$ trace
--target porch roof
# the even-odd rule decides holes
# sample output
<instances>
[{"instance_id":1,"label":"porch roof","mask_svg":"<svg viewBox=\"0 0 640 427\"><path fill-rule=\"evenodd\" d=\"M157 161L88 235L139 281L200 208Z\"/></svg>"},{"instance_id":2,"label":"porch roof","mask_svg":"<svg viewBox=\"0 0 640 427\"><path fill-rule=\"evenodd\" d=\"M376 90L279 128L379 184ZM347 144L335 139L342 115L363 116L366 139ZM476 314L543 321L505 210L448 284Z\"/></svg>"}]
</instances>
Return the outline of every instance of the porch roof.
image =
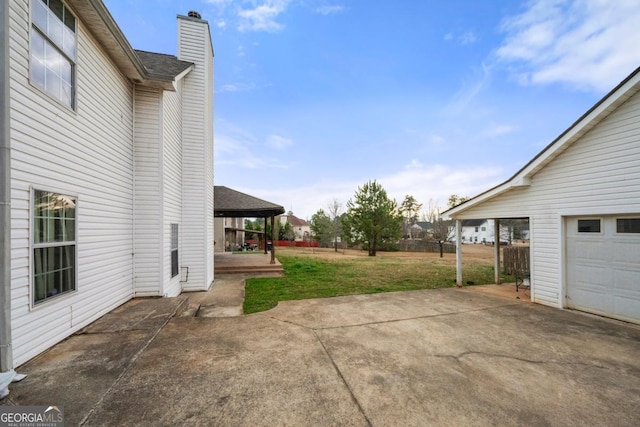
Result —
<instances>
[{"instance_id":1,"label":"porch roof","mask_svg":"<svg viewBox=\"0 0 640 427\"><path fill-rule=\"evenodd\" d=\"M214 217L245 218L253 218L257 217L264 218L276 216L285 213L284 207L232 189L225 186L214 186Z\"/></svg>"}]
</instances>

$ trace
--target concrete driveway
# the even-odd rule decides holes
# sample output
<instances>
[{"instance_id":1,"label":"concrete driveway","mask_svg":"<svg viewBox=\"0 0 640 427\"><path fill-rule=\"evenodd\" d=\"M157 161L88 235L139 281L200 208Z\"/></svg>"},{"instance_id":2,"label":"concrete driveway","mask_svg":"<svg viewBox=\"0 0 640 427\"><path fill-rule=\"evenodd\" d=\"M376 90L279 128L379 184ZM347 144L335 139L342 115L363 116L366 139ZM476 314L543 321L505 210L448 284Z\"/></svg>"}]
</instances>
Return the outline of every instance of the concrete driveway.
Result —
<instances>
[{"instance_id":1,"label":"concrete driveway","mask_svg":"<svg viewBox=\"0 0 640 427\"><path fill-rule=\"evenodd\" d=\"M640 422L640 327L463 289L442 289L287 302L268 312L234 318L172 317L184 304L181 298L132 301L18 370L29 375L23 382L11 385L11 394L2 404L57 404L64 407L67 425L163 425L296 426L317 425L432 426L543 425L637 426Z\"/></svg>"}]
</instances>

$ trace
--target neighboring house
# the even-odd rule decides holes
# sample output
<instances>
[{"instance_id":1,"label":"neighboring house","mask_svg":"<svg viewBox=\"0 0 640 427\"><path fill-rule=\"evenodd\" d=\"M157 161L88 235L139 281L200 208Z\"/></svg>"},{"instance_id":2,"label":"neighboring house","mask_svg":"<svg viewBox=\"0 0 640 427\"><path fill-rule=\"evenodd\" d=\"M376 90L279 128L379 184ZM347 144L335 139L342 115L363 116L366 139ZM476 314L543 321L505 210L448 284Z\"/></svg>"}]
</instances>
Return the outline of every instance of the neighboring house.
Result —
<instances>
[{"instance_id":1,"label":"neighboring house","mask_svg":"<svg viewBox=\"0 0 640 427\"><path fill-rule=\"evenodd\" d=\"M310 239L311 233L310 225L306 221L299 218L295 216L290 212L285 215L281 215L279 218L282 225L289 223L295 235L295 241L306 241Z\"/></svg>"},{"instance_id":2,"label":"neighboring house","mask_svg":"<svg viewBox=\"0 0 640 427\"><path fill-rule=\"evenodd\" d=\"M245 236L244 227L244 218L224 218L224 226L225 246L225 250L229 251L238 250L244 243Z\"/></svg>"},{"instance_id":3,"label":"neighboring house","mask_svg":"<svg viewBox=\"0 0 640 427\"><path fill-rule=\"evenodd\" d=\"M418 221L409 228L410 238L425 238L428 234L433 232L433 223L426 221Z\"/></svg>"},{"instance_id":4,"label":"neighboring house","mask_svg":"<svg viewBox=\"0 0 640 427\"><path fill-rule=\"evenodd\" d=\"M1 372L20 365L130 299L139 296L175 296L184 291L208 290L213 280L213 53L208 23L196 13L178 17L178 56L134 51L101 0L13 0L0 3L1 112L0 135L0 210L0 230L4 239L0 256L3 268L0 286L0 358Z\"/></svg>"},{"instance_id":5,"label":"neighboring house","mask_svg":"<svg viewBox=\"0 0 640 427\"><path fill-rule=\"evenodd\" d=\"M505 182L446 212L460 226L462 220L478 218L528 218L531 256L530 279L532 301L551 306L576 309L640 324L640 92L640 67L602 99L511 178ZM462 262L458 260L458 284L462 283Z\"/></svg>"},{"instance_id":6,"label":"neighboring house","mask_svg":"<svg viewBox=\"0 0 640 427\"><path fill-rule=\"evenodd\" d=\"M461 237L462 243L482 243L493 242L495 238L494 233L493 223L486 220L464 220L462 223L462 228Z\"/></svg>"}]
</instances>

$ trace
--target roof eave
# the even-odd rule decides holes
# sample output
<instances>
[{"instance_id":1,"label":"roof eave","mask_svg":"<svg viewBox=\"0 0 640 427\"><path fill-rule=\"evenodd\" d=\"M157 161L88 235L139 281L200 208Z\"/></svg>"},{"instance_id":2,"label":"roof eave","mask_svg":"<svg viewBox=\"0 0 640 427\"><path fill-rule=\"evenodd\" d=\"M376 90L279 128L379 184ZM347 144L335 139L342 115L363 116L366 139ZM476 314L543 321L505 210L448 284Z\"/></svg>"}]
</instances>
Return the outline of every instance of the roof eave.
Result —
<instances>
[{"instance_id":1,"label":"roof eave","mask_svg":"<svg viewBox=\"0 0 640 427\"><path fill-rule=\"evenodd\" d=\"M146 69L138 56L101 0L67 0L67 4L71 7L93 36L104 49L122 73L131 81L142 86L158 88L171 91L175 90L173 84L175 79L150 74Z\"/></svg>"},{"instance_id":2,"label":"roof eave","mask_svg":"<svg viewBox=\"0 0 640 427\"><path fill-rule=\"evenodd\" d=\"M569 147L576 141L599 123L637 92L640 88L640 67L637 67L632 73L613 89L549 144L529 162L506 181L482 193L465 202L442 213L444 219L460 219L456 217L475 206L514 188L530 186L534 175Z\"/></svg>"}]
</instances>

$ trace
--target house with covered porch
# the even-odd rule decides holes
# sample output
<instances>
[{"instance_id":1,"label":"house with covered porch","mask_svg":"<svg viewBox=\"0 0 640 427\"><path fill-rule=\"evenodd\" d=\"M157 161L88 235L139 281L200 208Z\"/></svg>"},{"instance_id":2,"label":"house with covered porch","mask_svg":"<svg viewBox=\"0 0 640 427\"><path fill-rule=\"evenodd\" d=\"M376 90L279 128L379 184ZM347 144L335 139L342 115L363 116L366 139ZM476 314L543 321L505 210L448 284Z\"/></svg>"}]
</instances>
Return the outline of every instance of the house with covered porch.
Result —
<instances>
[{"instance_id":1,"label":"house with covered porch","mask_svg":"<svg viewBox=\"0 0 640 427\"><path fill-rule=\"evenodd\" d=\"M195 12L177 16L177 55L134 50L101 0L13 0L0 2L0 285L0 376L7 379L17 367L132 298L142 296L174 297L184 291L208 290L213 281L213 51L208 22Z\"/></svg>"}]
</instances>

